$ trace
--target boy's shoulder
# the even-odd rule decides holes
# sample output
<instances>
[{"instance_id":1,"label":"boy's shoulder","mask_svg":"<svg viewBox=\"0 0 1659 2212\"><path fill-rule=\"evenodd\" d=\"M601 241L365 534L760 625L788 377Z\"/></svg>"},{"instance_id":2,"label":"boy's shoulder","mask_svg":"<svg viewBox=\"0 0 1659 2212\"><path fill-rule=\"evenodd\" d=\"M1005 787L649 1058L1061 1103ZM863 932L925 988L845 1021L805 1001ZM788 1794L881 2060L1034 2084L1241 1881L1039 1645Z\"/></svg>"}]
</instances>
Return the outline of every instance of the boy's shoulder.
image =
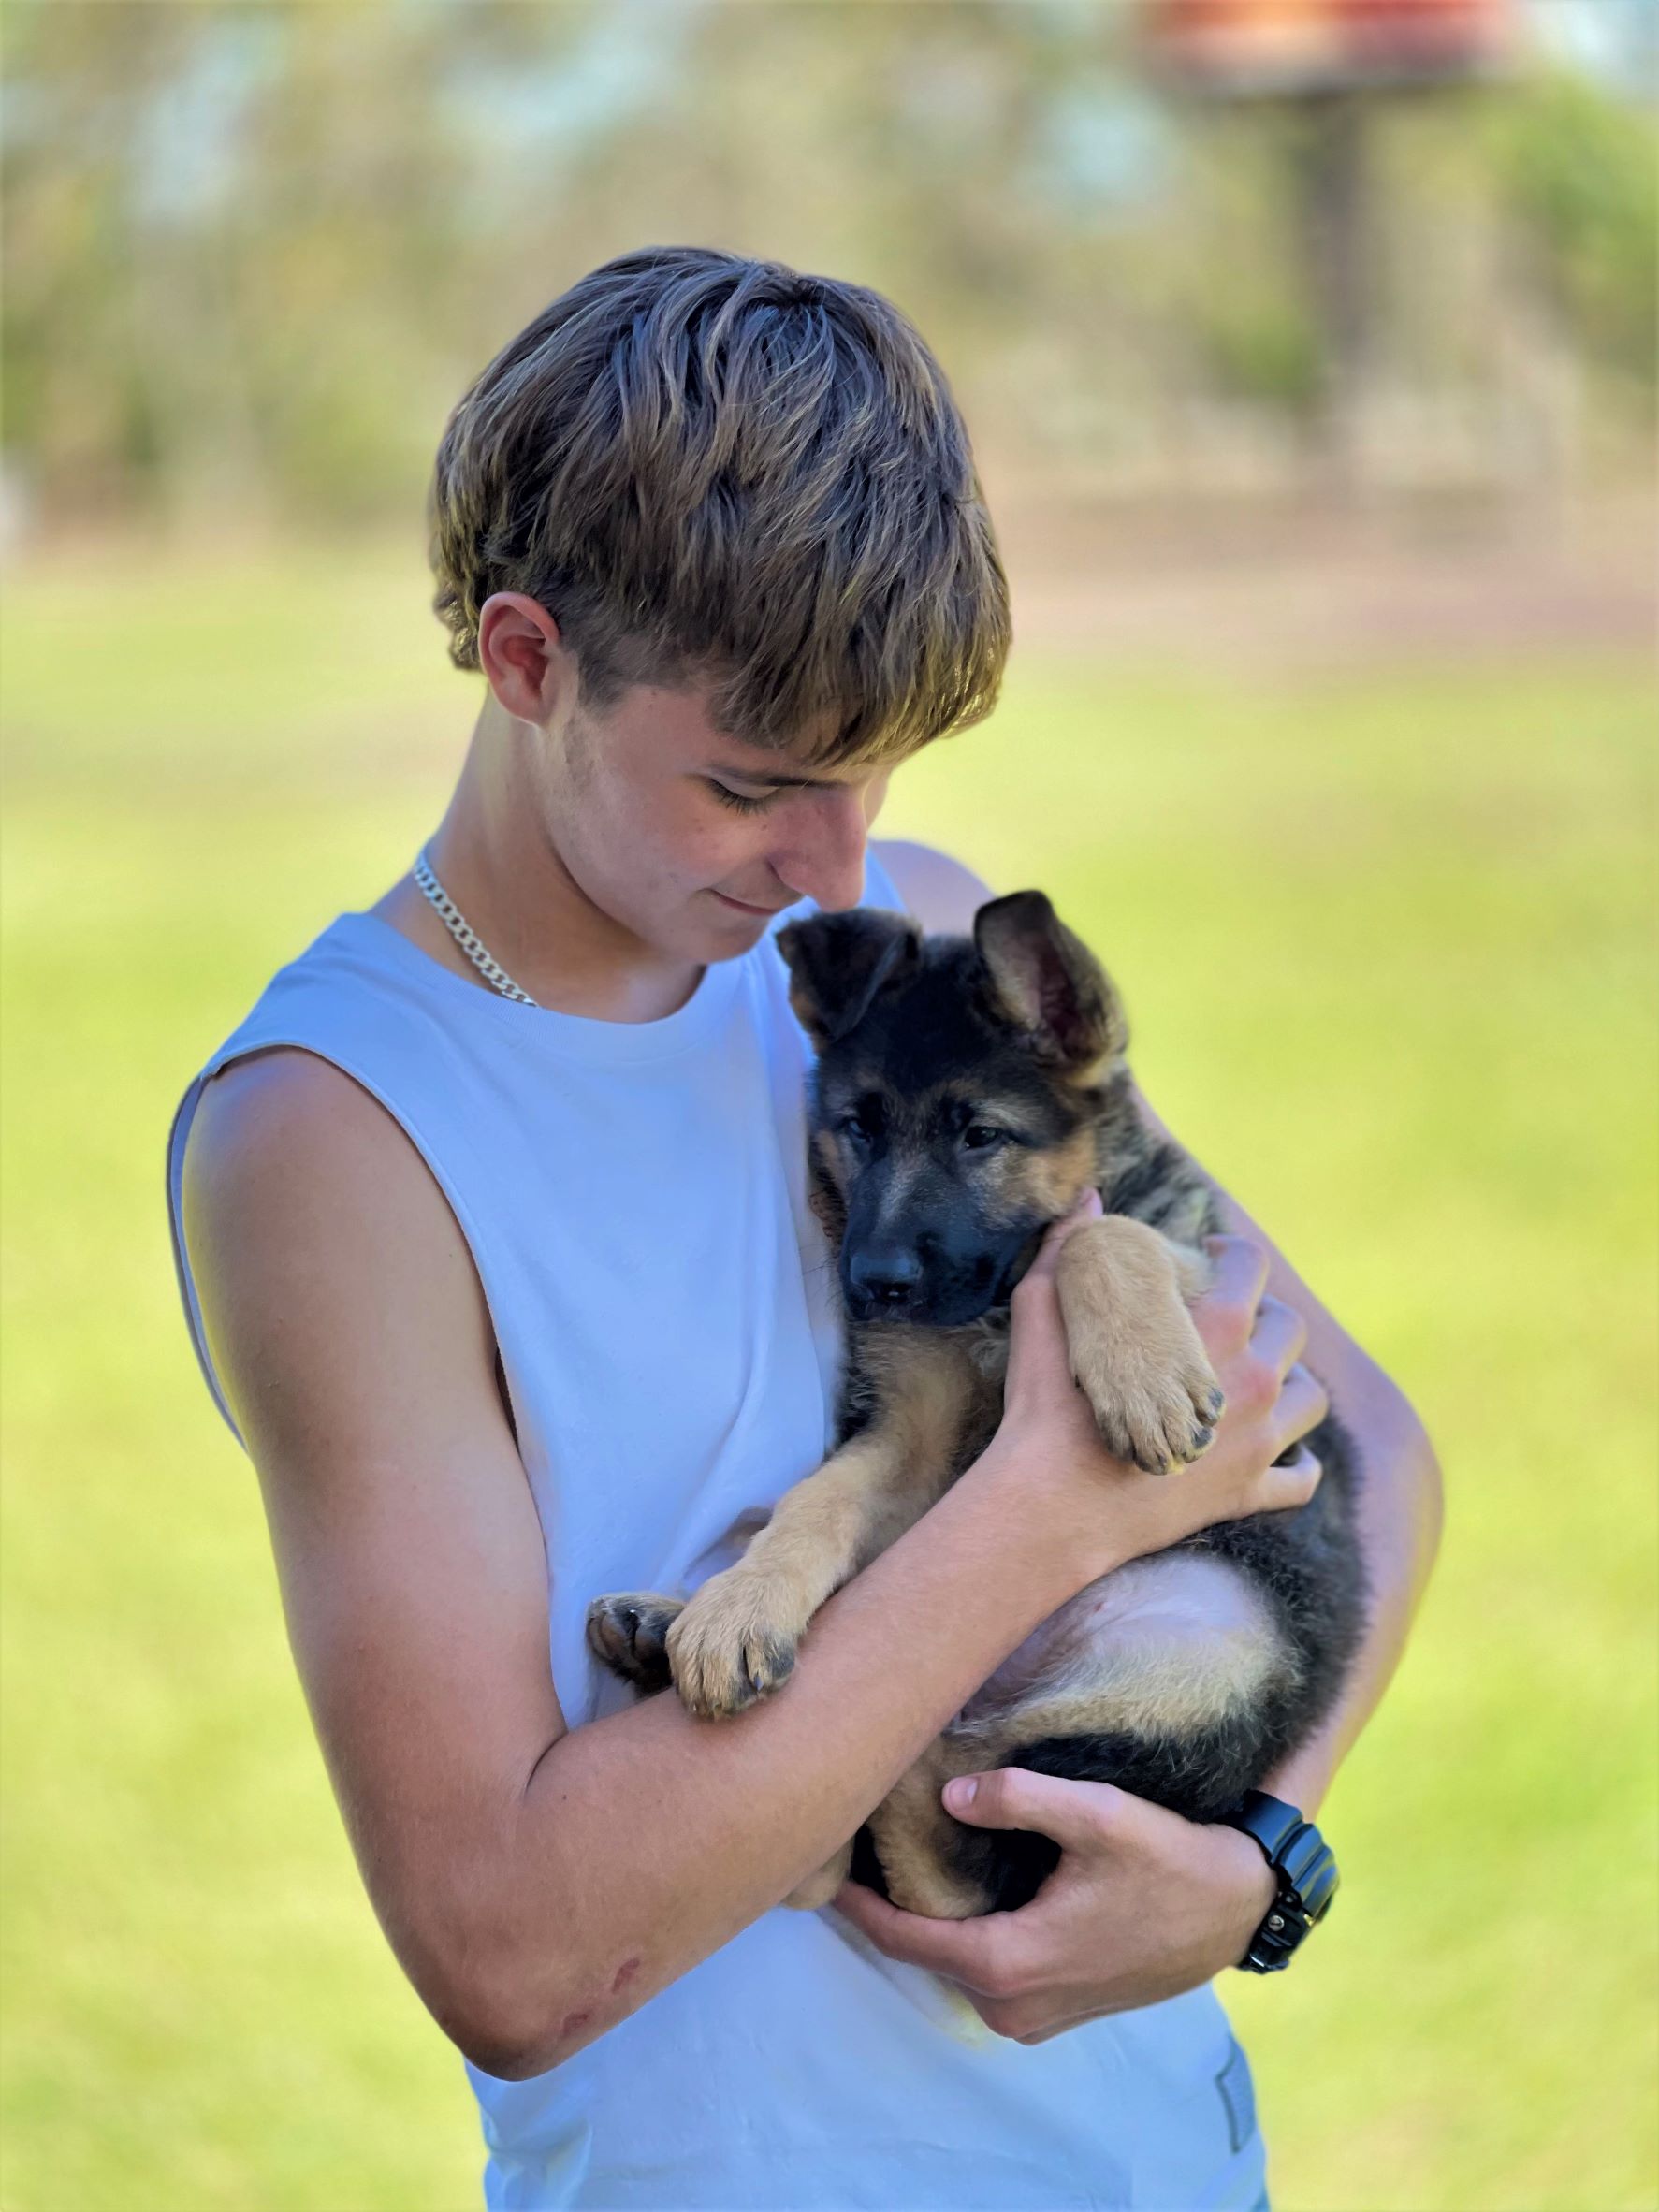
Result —
<instances>
[{"instance_id":1,"label":"boy's shoulder","mask_svg":"<svg viewBox=\"0 0 1659 2212\"><path fill-rule=\"evenodd\" d=\"M969 934L977 909L997 895L967 866L937 849L916 841L897 839L870 840L896 892L928 932Z\"/></svg>"}]
</instances>

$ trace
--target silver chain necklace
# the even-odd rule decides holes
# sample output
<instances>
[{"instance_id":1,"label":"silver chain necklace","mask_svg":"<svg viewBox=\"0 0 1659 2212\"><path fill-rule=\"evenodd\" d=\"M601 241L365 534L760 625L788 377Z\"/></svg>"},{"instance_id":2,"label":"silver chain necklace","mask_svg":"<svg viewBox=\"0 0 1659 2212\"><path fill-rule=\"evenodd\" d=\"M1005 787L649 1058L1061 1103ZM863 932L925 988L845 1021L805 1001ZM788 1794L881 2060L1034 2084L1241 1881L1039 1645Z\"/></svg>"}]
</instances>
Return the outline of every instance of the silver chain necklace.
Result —
<instances>
[{"instance_id":1,"label":"silver chain necklace","mask_svg":"<svg viewBox=\"0 0 1659 2212\"><path fill-rule=\"evenodd\" d=\"M540 1004L518 986L488 952L444 888L431 866L428 848L422 846L412 869L414 880L471 962L496 991L507 998L534 1007Z\"/></svg>"}]
</instances>

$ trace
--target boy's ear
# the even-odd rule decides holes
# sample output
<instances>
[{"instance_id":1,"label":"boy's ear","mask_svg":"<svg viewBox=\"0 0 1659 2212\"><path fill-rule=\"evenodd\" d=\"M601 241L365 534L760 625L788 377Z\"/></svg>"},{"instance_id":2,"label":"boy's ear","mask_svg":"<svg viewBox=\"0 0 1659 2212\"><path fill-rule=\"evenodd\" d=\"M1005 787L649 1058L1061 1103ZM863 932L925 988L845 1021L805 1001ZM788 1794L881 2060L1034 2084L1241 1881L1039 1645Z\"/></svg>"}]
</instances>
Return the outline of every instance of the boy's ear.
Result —
<instances>
[{"instance_id":1,"label":"boy's ear","mask_svg":"<svg viewBox=\"0 0 1659 2212\"><path fill-rule=\"evenodd\" d=\"M912 973L918 962L921 931L911 917L881 910L858 908L811 916L781 928L775 940L791 971L790 999L793 1011L818 1050L850 1034L881 992Z\"/></svg>"},{"instance_id":2,"label":"boy's ear","mask_svg":"<svg viewBox=\"0 0 1659 2212\"><path fill-rule=\"evenodd\" d=\"M1026 1041L1040 1058L1077 1074L1121 1055L1128 1045L1128 1028L1121 1003L1105 971L1082 941L1060 922L1045 894L1030 889L982 905L975 915L973 936L984 969L992 1010L1025 1034Z\"/></svg>"}]
</instances>

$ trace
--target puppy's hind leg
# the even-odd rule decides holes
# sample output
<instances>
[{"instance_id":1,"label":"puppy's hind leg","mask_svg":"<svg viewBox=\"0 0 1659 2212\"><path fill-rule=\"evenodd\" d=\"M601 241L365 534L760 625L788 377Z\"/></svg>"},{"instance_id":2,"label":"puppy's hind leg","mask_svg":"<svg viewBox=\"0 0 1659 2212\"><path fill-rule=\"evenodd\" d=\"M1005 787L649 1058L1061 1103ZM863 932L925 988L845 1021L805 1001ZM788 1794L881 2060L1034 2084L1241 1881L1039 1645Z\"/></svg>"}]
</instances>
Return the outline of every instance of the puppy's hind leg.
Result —
<instances>
[{"instance_id":1,"label":"puppy's hind leg","mask_svg":"<svg viewBox=\"0 0 1659 2212\"><path fill-rule=\"evenodd\" d=\"M853 1842L850 1841L782 1900L788 1907L804 1910L814 1910L830 1903L850 1876L853 1848Z\"/></svg>"},{"instance_id":2,"label":"puppy's hind leg","mask_svg":"<svg viewBox=\"0 0 1659 2212\"><path fill-rule=\"evenodd\" d=\"M947 1780L979 1770L986 1764L981 1745L958 1743L941 1735L903 1776L869 1818L871 1836L892 1901L902 1909L938 1918L963 1920L987 1912L993 1899L982 1882L960 1865L963 1840L969 1832L945 1811L939 1796Z\"/></svg>"}]
</instances>

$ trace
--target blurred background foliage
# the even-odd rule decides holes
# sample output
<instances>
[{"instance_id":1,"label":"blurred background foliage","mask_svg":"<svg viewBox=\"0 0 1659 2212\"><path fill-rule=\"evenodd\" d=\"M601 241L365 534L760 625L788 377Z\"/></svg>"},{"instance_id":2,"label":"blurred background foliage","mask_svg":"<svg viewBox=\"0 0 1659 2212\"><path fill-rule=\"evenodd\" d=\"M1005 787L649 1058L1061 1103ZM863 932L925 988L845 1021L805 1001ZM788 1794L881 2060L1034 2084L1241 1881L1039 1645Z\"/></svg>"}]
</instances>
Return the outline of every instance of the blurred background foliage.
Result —
<instances>
[{"instance_id":1,"label":"blurred background foliage","mask_svg":"<svg viewBox=\"0 0 1659 2212\"><path fill-rule=\"evenodd\" d=\"M6 1181L0 2205L7 2212L445 2212L478 2202L477 2123L458 2063L400 1977L358 1883L291 1666L255 1479L210 1408L176 1305L160 1186L162 1141L181 1088L283 959L398 875L442 808L476 702L427 609L421 499L444 416L477 367L572 277L626 246L695 239L878 284L918 319L965 400L1010 561L1018 643L1003 706L898 777L880 828L955 850L1001 889L1041 881L1121 979L1148 1094L1422 1406L1448 1468L1445 1551L1404 1665L1326 1809L1346 1879L1331 1924L1282 1984L1223 1986L1255 2064L1279 2212L1645 2212L1659 2200L1655 1436L1656 1114L1652 501L1655 12L1641 0L1536 0L1505 65L1465 82L1314 101L1201 98L1145 70L1128 5L520 0L9 0L5 27L4 607ZM1345 323L1317 276L1332 149L1358 187Z\"/></svg>"},{"instance_id":2,"label":"blurred background foliage","mask_svg":"<svg viewBox=\"0 0 1659 2212\"><path fill-rule=\"evenodd\" d=\"M940 349L987 452L1003 465L1140 490L1272 482L1292 469L1319 406L1321 335L1308 281L1296 179L1316 121L1306 101L1186 99L1139 71L1134 7L988 0L621 0L546 6L468 0L270 6L223 0L11 0L6 29L6 458L15 498L50 516L177 513L303 523L406 516L442 415L492 348L577 274L612 253L665 233L775 251L890 291ZM1655 349L1654 123L1639 90L1653 57L1642 0L1538 0L1543 28L1584 5L1630 26L1622 70L1607 81L1564 66L1559 35L1482 84L1421 88L1364 102L1371 344L1361 400L1372 474L1462 486L1626 463L1645 435Z\"/></svg>"}]
</instances>

